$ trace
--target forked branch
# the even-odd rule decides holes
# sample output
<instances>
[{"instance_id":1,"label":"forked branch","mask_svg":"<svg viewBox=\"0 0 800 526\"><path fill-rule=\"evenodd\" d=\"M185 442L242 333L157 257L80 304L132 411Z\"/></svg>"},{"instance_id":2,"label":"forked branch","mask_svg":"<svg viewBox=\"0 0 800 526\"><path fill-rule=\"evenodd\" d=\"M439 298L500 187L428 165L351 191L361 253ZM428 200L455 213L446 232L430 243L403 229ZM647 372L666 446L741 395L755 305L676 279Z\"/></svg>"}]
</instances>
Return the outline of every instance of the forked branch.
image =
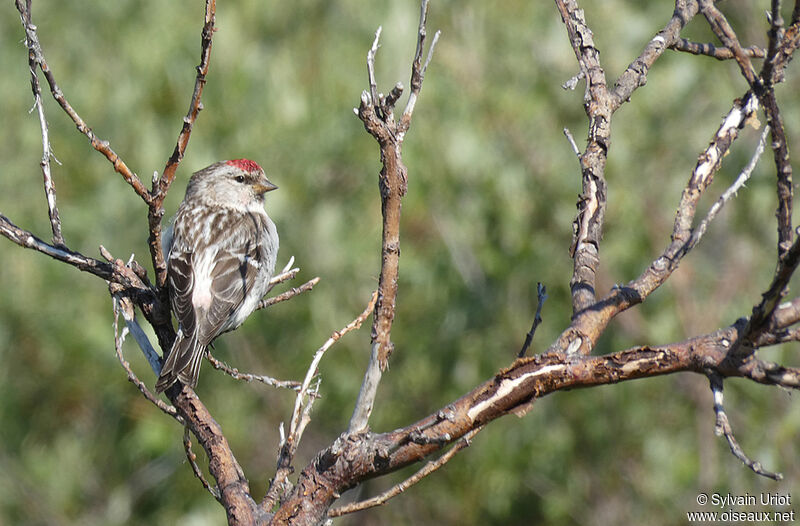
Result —
<instances>
[{"instance_id":1,"label":"forked branch","mask_svg":"<svg viewBox=\"0 0 800 526\"><path fill-rule=\"evenodd\" d=\"M205 7L205 18L201 36L201 60L196 69L195 84L188 110L186 115L173 152L160 177L154 177L148 216L150 234L148 241L151 257L156 276L156 283L162 300L166 300L166 283L167 271L162 248L162 240L161 224L164 214L163 203L169 189L175 177L177 168L185 153L197 117L202 108L201 98L209 69L213 36L215 31L216 11L216 0L206 0Z\"/></svg>"},{"instance_id":2,"label":"forked branch","mask_svg":"<svg viewBox=\"0 0 800 526\"><path fill-rule=\"evenodd\" d=\"M356 112L367 130L379 143L382 167L379 177L379 184L382 207L382 233L381 266L378 288L378 294L371 334L371 355L349 426L350 433L366 430L382 373L393 350L390 334L395 314L399 270L401 201L407 190L407 170L402 160L401 149L403 140L410 124L417 97L439 33L435 34L427 59L423 61L428 5L428 0L422 0L416 52L411 71L411 95L400 122L394 121L394 106L402 92L402 85L397 83L388 96L378 93L374 67L375 56L379 45L380 27L367 55L367 63L369 90L362 93L360 105Z\"/></svg>"}]
</instances>

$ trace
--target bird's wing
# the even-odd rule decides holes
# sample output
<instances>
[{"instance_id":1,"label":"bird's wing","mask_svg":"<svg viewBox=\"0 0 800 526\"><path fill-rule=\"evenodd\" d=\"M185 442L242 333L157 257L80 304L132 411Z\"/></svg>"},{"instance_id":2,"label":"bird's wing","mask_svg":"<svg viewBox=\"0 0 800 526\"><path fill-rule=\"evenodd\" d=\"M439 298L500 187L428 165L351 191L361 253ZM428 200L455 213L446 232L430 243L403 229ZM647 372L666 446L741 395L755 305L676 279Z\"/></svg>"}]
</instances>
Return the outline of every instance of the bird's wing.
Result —
<instances>
[{"instance_id":1,"label":"bird's wing","mask_svg":"<svg viewBox=\"0 0 800 526\"><path fill-rule=\"evenodd\" d=\"M208 278L210 297L206 305L199 306L196 301L198 341L206 345L221 333L235 328L242 320L235 323L231 318L234 313L242 304L255 285L264 261L263 254L259 247L258 242L265 227L263 218L254 214L246 214L233 221L223 233L224 241L220 243L213 262L208 264L209 272Z\"/></svg>"},{"instance_id":2,"label":"bird's wing","mask_svg":"<svg viewBox=\"0 0 800 526\"><path fill-rule=\"evenodd\" d=\"M171 290L170 297L173 311L179 323L181 331L186 335L192 335L195 330L195 315L192 300L195 278L192 266L193 253L189 250L182 250L177 246L169 253L168 270L168 283Z\"/></svg>"}]
</instances>

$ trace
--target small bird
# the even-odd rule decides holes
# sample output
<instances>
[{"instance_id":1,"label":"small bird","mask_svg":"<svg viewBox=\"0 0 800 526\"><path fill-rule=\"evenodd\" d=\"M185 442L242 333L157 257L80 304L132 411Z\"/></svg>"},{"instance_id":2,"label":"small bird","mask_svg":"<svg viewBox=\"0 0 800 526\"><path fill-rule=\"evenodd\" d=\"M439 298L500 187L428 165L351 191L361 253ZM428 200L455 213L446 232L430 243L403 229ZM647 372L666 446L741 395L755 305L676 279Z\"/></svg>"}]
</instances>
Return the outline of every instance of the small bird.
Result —
<instances>
[{"instance_id":1,"label":"small bird","mask_svg":"<svg viewBox=\"0 0 800 526\"><path fill-rule=\"evenodd\" d=\"M177 337L164 363L156 385L157 392L162 392L178 381L193 388L197 385L200 366L207 347L221 334L238 328L254 310L268 290L270 278L274 272L279 244L276 228L264 209L264 194L278 188L267 179L263 169L255 162L246 158L215 163L193 174L171 228L165 231L163 244L167 265L170 302L178 322Z\"/></svg>"}]
</instances>

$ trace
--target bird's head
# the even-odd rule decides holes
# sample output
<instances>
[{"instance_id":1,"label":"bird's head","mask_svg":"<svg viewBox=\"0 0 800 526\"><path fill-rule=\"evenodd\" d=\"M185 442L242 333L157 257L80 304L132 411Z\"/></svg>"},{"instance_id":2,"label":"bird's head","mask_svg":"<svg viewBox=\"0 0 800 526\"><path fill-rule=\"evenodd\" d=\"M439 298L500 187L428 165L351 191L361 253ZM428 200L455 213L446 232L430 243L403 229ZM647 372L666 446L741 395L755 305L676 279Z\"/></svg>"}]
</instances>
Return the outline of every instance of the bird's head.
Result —
<instances>
[{"instance_id":1,"label":"bird's head","mask_svg":"<svg viewBox=\"0 0 800 526\"><path fill-rule=\"evenodd\" d=\"M210 205L227 206L237 208L247 208L255 204L260 205L263 201L265 193L279 188L268 180L263 169L256 162L246 159L237 159L217 162L193 174L187 188L186 199L199 199Z\"/></svg>"}]
</instances>

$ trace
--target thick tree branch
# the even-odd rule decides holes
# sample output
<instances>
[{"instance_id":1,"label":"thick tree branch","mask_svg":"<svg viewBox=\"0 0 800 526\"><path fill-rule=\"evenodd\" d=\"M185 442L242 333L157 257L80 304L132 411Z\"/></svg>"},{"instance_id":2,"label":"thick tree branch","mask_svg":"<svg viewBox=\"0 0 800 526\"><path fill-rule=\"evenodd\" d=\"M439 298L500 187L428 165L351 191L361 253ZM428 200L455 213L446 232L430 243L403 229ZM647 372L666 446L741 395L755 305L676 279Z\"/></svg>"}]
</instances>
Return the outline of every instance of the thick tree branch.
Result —
<instances>
[{"instance_id":1,"label":"thick tree branch","mask_svg":"<svg viewBox=\"0 0 800 526\"><path fill-rule=\"evenodd\" d=\"M167 390L167 395L188 427L198 440L205 451L209 461L209 471L216 480L221 502L225 508L229 526L250 526L256 524L265 524L268 520L268 515L261 510L250 494L249 483L233 453L221 428L191 388L178 384Z\"/></svg>"},{"instance_id":2,"label":"thick tree branch","mask_svg":"<svg viewBox=\"0 0 800 526\"><path fill-rule=\"evenodd\" d=\"M448 462L460 451L471 445L471 442L475 435L483 429L483 426L470 431L454 444L448 451L438 458L427 463L410 477L386 491L376 496L369 499L349 504L331 510L326 514L330 518L336 517L360 511L385 504L389 500L399 495L417 483L443 466Z\"/></svg>"},{"instance_id":3,"label":"thick tree branch","mask_svg":"<svg viewBox=\"0 0 800 526\"><path fill-rule=\"evenodd\" d=\"M537 399L561 390L610 384L641 378L686 371L706 375L711 371L722 377L743 377L762 383L800 389L800 370L751 359L742 362L729 360L729 351L741 335L742 324L736 324L716 332L668 345L638 347L603 356L578 357L557 353L549 353L516 360L509 368L500 371L491 379L447 406L410 426L383 434L366 433L341 435L331 446L320 452L303 471L291 495L277 512L271 524L315 524L325 516L329 507L342 493L366 479L394 471L431 455L470 432L502 416L524 409ZM414 440L415 435L428 440Z\"/></svg>"}]
</instances>

